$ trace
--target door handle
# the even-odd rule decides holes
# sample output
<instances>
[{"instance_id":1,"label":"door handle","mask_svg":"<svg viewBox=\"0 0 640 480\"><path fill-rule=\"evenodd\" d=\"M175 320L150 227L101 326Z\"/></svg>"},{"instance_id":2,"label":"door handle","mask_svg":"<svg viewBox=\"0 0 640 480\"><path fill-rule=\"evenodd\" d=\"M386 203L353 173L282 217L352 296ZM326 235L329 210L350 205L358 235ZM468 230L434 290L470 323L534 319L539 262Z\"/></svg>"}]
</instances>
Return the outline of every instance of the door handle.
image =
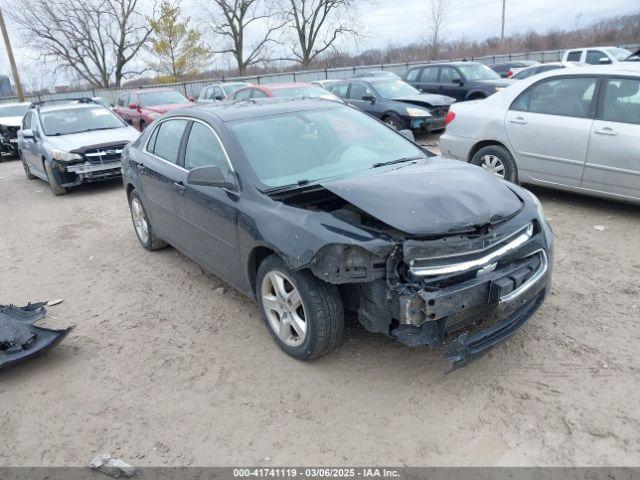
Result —
<instances>
[{"instance_id":1,"label":"door handle","mask_svg":"<svg viewBox=\"0 0 640 480\"><path fill-rule=\"evenodd\" d=\"M179 182L174 182L173 185L174 189L177 193L181 194L185 191L186 187L181 181Z\"/></svg>"},{"instance_id":2,"label":"door handle","mask_svg":"<svg viewBox=\"0 0 640 480\"><path fill-rule=\"evenodd\" d=\"M508 120L511 122L509 123L520 124L525 124L528 122L522 117L517 117L513 119Z\"/></svg>"},{"instance_id":3,"label":"door handle","mask_svg":"<svg viewBox=\"0 0 640 480\"><path fill-rule=\"evenodd\" d=\"M145 164L137 163L136 165L136 169L140 175L144 175L146 173L146 169L144 165Z\"/></svg>"},{"instance_id":4,"label":"door handle","mask_svg":"<svg viewBox=\"0 0 640 480\"><path fill-rule=\"evenodd\" d=\"M608 127L605 127L599 130L594 130L594 133L602 135L614 136L617 135L617 131L616 133L612 128Z\"/></svg>"}]
</instances>

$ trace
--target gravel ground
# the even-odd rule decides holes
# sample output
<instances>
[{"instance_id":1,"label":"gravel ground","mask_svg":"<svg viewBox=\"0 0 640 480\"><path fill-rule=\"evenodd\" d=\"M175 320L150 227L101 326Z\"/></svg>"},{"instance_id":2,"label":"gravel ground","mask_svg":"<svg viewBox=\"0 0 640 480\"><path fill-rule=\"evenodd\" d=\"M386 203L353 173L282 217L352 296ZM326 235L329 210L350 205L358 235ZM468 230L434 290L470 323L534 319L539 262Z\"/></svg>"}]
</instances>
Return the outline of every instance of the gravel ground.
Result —
<instances>
[{"instance_id":1,"label":"gravel ground","mask_svg":"<svg viewBox=\"0 0 640 480\"><path fill-rule=\"evenodd\" d=\"M349 323L341 349L312 363L297 362L279 351L260 320L256 306L172 248L153 253L141 249L135 236L120 182L83 187L63 197L54 197L45 182L26 179L19 161L0 163L0 210L4 228L0 238L0 302L20 304L63 297L65 302L49 309L50 314L77 325L64 342L48 353L0 374L0 465L23 466L85 465L95 454L109 452L137 466L354 464L401 465L640 465L640 331L640 209L620 204L536 189L556 234L554 290L545 305L518 334L466 368L444 376L448 365L437 350L410 349Z\"/></svg>"}]
</instances>

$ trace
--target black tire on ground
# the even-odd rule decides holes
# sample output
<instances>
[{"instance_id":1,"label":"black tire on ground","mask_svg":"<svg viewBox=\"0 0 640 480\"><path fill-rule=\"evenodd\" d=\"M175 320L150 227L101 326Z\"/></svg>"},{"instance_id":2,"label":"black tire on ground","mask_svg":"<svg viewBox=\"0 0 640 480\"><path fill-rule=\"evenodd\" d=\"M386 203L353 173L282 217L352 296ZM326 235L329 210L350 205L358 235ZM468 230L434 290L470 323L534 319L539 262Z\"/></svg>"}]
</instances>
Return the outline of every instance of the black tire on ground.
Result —
<instances>
[{"instance_id":1,"label":"black tire on ground","mask_svg":"<svg viewBox=\"0 0 640 480\"><path fill-rule=\"evenodd\" d=\"M342 339L344 331L344 312L341 298L337 286L326 283L316 277L309 270L295 271L290 270L282 259L276 255L271 255L260 264L256 277L256 296L261 316L270 334L283 351L289 355L299 360L311 360L319 357L338 347ZM269 273L275 271L283 272L292 282L294 287L299 291L305 313L306 331L303 343L298 346L289 346L281 340L271 326L264 309L262 295L262 281Z\"/></svg>"},{"instance_id":2,"label":"black tire on ground","mask_svg":"<svg viewBox=\"0 0 640 480\"><path fill-rule=\"evenodd\" d=\"M167 247L168 244L156 236L141 199L136 190L133 190L129 197L129 206L135 233L141 244L144 248L150 251L155 251ZM142 239L135 227L135 217L132 205L135 198L138 201L142 211L142 214L147 223L148 236L146 241Z\"/></svg>"},{"instance_id":3,"label":"black tire on ground","mask_svg":"<svg viewBox=\"0 0 640 480\"><path fill-rule=\"evenodd\" d=\"M23 167L25 171L26 177L30 180L37 178L36 176L32 174L28 165L21 154L19 152L19 157L23 164Z\"/></svg>"},{"instance_id":4,"label":"black tire on ground","mask_svg":"<svg viewBox=\"0 0 640 480\"><path fill-rule=\"evenodd\" d=\"M43 160L44 167L46 172L49 185L54 195L57 196L63 195L67 193L67 189L59 185L52 171L50 164L45 160Z\"/></svg>"},{"instance_id":5,"label":"black tire on ground","mask_svg":"<svg viewBox=\"0 0 640 480\"><path fill-rule=\"evenodd\" d=\"M518 175L517 166L509 151L505 148L499 145L491 145L482 148L476 152L470 162L472 164L482 167L487 161L493 157L496 157L503 166L503 178L516 184L518 180Z\"/></svg>"},{"instance_id":6,"label":"black tire on ground","mask_svg":"<svg viewBox=\"0 0 640 480\"><path fill-rule=\"evenodd\" d=\"M397 130L399 130L403 129L403 123L399 116L394 113L391 113L384 116L383 120L384 122L391 127Z\"/></svg>"}]
</instances>

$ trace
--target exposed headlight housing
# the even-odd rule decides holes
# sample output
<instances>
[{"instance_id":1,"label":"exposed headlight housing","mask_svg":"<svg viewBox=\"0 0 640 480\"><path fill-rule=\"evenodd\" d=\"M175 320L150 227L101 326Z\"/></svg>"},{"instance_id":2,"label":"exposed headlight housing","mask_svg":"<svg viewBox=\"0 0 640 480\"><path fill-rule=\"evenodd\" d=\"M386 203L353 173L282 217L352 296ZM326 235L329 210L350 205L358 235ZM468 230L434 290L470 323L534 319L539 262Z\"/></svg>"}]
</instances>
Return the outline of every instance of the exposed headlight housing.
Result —
<instances>
[{"instance_id":1,"label":"exposed headlight housing","mask_svg":"<svg viewBox=\"0 0 640 480\"><path fill-rule=\"evenodd\" d=\"M67 162L78 160L82 160L83 157L81 155L58 149L51 149L50 151L53 158L58 161Z\"/></svg>"},{"instance_id":2,"label":"exposed headlight housing","mask_svg":"<svg viewBox=\"0 0 640 480\"><path fill-rule=\"evenodd\" d=\"M418 117L431 116L431 114L428 110L420 108L417 108L409 107L405 110L407 111L407 115L411 117Z\"/></svg>"}]
</instances>

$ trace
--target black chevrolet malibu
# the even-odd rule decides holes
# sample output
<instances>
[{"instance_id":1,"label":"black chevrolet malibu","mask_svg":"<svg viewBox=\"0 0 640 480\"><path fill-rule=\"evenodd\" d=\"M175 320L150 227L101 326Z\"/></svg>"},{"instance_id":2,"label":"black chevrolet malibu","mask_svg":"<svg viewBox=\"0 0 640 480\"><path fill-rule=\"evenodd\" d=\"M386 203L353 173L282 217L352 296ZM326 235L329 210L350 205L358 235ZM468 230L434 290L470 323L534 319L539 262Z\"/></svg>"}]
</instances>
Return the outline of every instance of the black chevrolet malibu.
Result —
<instances>
[{"instance_id":1,"label":"black chevrolet malibu","mask_svg":"<svg viewBox=\"0 0 640 480\"><path fill-rule=\"evenodd\" d=\"M367 330L386 334L409 346L446 346L446 356L459 367L517 331L541 305L551 286L552 234L534 195L477 167L436 157L383 123L347 105L320 99L276 99L205 105L172 112L155 121L123 154L123 177L136 234L145 249L156 250L170 244L225 281L257 301L262 318L273 338L286 353L298 359L312 359L337 347L343 333L345 313L354 314Z\"/></svg>"}]
</instances>

